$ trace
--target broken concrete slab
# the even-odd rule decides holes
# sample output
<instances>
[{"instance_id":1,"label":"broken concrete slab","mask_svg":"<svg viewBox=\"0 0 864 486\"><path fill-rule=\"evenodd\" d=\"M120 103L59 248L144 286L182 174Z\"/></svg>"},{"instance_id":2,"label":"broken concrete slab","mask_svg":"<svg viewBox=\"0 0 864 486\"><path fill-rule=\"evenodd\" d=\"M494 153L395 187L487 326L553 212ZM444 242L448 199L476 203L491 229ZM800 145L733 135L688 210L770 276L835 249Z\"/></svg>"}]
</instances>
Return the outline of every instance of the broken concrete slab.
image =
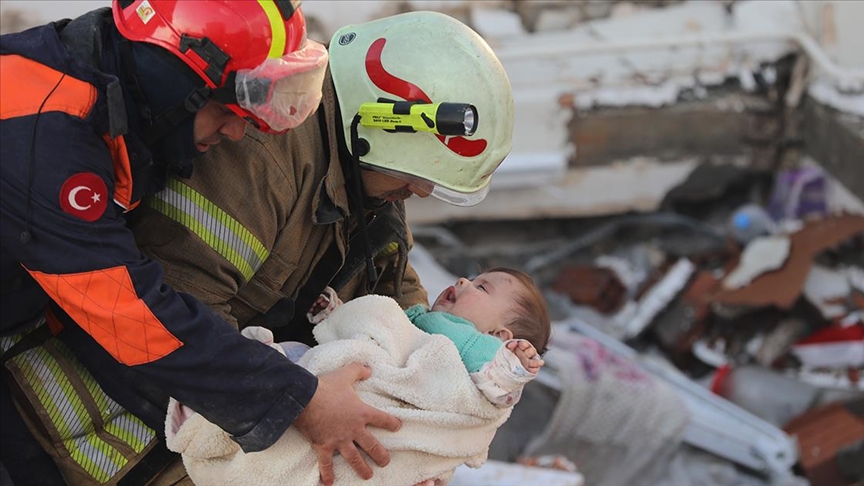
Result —
<instances>
[{"instance_id":1,"label":"broken concrete slab","mask_svg":"<svg viewBox=\"0 0 864 486\"><path fill-rule=\"evenodd\" d=\"M642 154L689 153L708 156L749 154L751 145L777 135L779 128L779 118L771 112L771 104L762 97L738 92L727 94L721 93L706 95L706 99L678 102L677 91L668 97L660 96L662 87L653 87L652 93L606 88L609 92L594 90L580 94L573 100L577 106L569 126L570 136L577 147L578 153L573 165L581 166L601 164ZM611 104L615 99L622 107L587 110L595 104ZM665 104L671 105L661 110L654 108ZM651 99L660 99L659 103L649 104Z\"/></svg>"},{"instance_id":2,"label":"broken concrete slab","mask_svg":"<svg viewBox=\"0 0 864 486\"><path fill-rule=\"evenodd\" d=\"M733 290L721 289L712 296L712 301L716 304L735 306L759 307L773 305L781 309L790 309L801 294L803 287L811 268L814 257L823 251L854 237L864 237L864 216L845 215L826 218L806 223L802 229L790 235L791 250L786 264L779 270L763 274L754 279L749 285Z\"/></svg>"}]
</instances>

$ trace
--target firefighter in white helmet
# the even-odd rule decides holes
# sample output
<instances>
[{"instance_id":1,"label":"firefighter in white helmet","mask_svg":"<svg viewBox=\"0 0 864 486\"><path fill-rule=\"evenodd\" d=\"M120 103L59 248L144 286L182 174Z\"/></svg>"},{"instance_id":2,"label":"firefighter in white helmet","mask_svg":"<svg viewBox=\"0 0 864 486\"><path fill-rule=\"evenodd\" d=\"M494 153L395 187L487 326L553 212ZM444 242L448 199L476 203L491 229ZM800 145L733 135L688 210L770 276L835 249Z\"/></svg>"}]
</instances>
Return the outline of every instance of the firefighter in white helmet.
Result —
<instances>
[{"instance_id":1,"label":"firefighter in white helmet","mask_svg":"<svg viewBox=\"0 0 864 486\"><path fill-rule=\"evenodd\" d=\"M514 112L511 87L505 71L488 44L475 32L454 18L435 12L411 12L340 29L331 39L320 108L301 125L281 136L250 129L242 141L215 146L198 162L209 170L194 171L190 179L170 179L167 189L147 201L133 225L140 248L163 265L170 284L205 301L241 329L255 324L271 328L279 341L298 340L314 344L306 314L326 286L336 289L343 302L368 293L392 296L405 308L415 304L428 305L428 297L406 256L413 242L405 218L404 198L431 195L460 206L478 204L489 189L490 177L511 149ZM328 394L316 392L308 408L293 422L317 450L323 482L333 481L332 458L336 451L364 478L373 473L359 451L370 443L350 428L362 408L353 403L342 403L339 416L318 412L328 407L311 407ZM323 430L348 430L341 442L325 441Z\"/></svg>"},{"instance_id":2,"label":"firefighter in white helmet","mask_svg":"<svg viewBox=\"0 0 864 486\"><path fill-rule=\"evenodd\" d=\"M353 156L359 157L362 167L403 178L415 187L431 189L432 195L452 204L466 206L479 203L489 190L492 173L510 151L513 125L513 102L508 78L488 45L475 33L462 24L447 16L426 12L413 14L341 29L333 36L329 50L331 56L330 67L340 110L344 137ZM350 130L357 113L361 114L357 135L360 139L355 151ZM389 116L383 114L389 107L391 111L409 111L420 114L413 116ZM438 120L428 114L420 111L437 106Z\"/></svg>"}]
</instances>

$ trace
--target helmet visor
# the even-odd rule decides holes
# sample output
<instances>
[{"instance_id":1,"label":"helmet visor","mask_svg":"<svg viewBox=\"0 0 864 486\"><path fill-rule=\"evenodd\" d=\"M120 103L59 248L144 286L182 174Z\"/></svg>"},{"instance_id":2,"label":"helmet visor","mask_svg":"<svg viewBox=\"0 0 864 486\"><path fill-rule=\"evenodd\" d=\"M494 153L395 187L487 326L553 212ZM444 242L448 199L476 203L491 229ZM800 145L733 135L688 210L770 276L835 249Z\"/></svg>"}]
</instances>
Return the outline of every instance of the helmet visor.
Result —
<instances>
[{"instance_id":1,"label":"helmet visor","mask_svg":"<svg viewBox=\"0 0 864 486\"><path fill-rule=\"evenodd\" d=\"M362 166L367 169L373 170L404 181L420 192L428 194L440 200L456 206L475 206L484 200L490 189L491 183L487 182L483 187L473 192L463 192L450 189L424 178L414 175L394 170L384 168L364 163Z\"/></svg>"},{"instance_id":2,"label":"helmet visor","mask_svg":"<svg viewBox=\"0 0 864 486\"><path fill-rule=\"evenodd\" d=\"M302 48L278 58L268 59L252 70L238 70L235 81L237 105L257 120L260 130L273 133L281 133L298 126L317 109L321 99L323 81L328 59L327 49L320 43L307 39Z\"/></svg>"}]
</instances>

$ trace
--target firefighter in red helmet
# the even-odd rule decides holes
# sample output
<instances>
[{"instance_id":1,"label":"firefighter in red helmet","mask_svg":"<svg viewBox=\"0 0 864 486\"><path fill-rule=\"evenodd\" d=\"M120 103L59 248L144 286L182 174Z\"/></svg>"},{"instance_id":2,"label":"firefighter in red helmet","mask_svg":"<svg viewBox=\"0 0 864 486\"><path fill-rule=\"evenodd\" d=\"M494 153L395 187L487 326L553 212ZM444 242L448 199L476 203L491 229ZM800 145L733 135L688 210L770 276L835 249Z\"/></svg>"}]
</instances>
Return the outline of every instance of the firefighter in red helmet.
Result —
<instances>
[{"instance_id":1,"label":"firefighter in red helmet","mask_svg":"<svg viewBox=\"0 0 864 486\"><path fill-rule=\"evenodd\" d=\"M270 133L296 128L318 106L328 54L322 46L306 38L305 23L298 1L258 0L114 0L112 7L0 37L0 235L2 239L0 333L5 371L2 388L2 464L15 484L103 484L125 478L135 484L159 466L155 454L169 395L183 401L231 434L246 452L269 447L323 390L332 404L359 401L349 384L364 375L358 364L335 377L317 378L259 344L246 339L205 304L164 284L161 265L141 254L127 225L142 197L162 189L169 177L189 177L194 159L224 139L241 140L247 123ZM380 465L388 459L365 429L366 423L395 430L398 420L369 407L349 431Z\"/></svg>"}]
</instances>

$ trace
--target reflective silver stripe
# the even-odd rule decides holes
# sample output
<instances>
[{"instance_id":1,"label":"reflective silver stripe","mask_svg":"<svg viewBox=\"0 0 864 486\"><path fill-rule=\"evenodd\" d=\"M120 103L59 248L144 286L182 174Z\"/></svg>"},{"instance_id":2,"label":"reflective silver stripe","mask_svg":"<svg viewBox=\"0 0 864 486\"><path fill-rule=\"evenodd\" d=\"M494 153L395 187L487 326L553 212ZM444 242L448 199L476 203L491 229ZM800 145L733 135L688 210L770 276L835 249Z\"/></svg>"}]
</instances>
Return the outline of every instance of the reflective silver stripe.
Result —
<instances>
[{"instance_id":1,"label":"reflective silver stripe","mask_svg":"<svg viewBox=\"0 0 864 486\"><path fill-rule=\"evenodd\" d=\"M123 411L125 412L111 421L110 426L106 423L106 429L114 435L128 443L136 452L141 452L156 436L155 431L146 426L142 421L127 411ZM121 431L126 433L116 433Z\"/></svg>"},{"instance_id":2,"label":"reflective silver stripe","mask_svg":"<svg viewBox=\"0 0 864 486\"><path fill-rule=\"evenodd\" d=\"M14 345L18 341L22 338L19 334L14 336L9 336L0 338L0 350L4 353Z\"/></svg>"},{"instance_id":3,"label":"reflective silver stripe","mask_svg":"<svg viewBox=\"0 0 864 486\"><path fill-rule=\"evenodd\" d=\"M28 382L36 391L43 406L48 412L52 424L63 439L63 444L74 461L96 480L105 483L126 464L127 460L115 449L96 435L88 413L70 385L60 382L62 373L57 364L42 347L36 347L12 359L21 367ZM51 370L49 359L56 369Z\"/></svg>"},{"instance_id":4,"label":"reflective silver stripe","mask_svg":"<svg viewBox=\"0 0 864 486\"><path fill-rule=\"evenodd\" d=\"M60 340L50 339L43 345L37 346L22 352L7 363L20 386L33 403L47 415L47 421L43 420L43 425L53 431L48 439L53 443L59 435L62 442L53 444L56 449L65 449L66 455L61 451L61 460L72 461L98 482L107 483L138 454L142 452L156 437L155 432L105 394L92 376ZM12 336L0 339L0 347L6 353L22 336ZM109 433L129 447L125 448L105 439ZM67 375L65 371L71 366L73 374ZM99 417L90 415L98 410Z\"/></svg>"},{"instance_id":5,"label":"reflective silver stripe","mask_svg":"<svg viewBox=\"0 0 864 486\"><path fill-rule=\"evenodd\" d=\"M126 410L104 392L92 376L62 341L55 341L55 348L73 367L90 394L100 412L105 430L125 443L136 452L141 452L150 442L156 438L156 432L147 426L139 419Z\"/></svg>"},{"instance_id":6,"label":"reflective silver stripe","mask_svg":"<svg viewBox=\"0 0 864 486\"><path fill-rule=\"evenodd\" d=\"M261 242L236 220L202 195L173 178L167 188L147 200L147 204L186 227L232 264L242 275L247 282L268 257L269 253Z\"/></svg>"}]
</instances>

